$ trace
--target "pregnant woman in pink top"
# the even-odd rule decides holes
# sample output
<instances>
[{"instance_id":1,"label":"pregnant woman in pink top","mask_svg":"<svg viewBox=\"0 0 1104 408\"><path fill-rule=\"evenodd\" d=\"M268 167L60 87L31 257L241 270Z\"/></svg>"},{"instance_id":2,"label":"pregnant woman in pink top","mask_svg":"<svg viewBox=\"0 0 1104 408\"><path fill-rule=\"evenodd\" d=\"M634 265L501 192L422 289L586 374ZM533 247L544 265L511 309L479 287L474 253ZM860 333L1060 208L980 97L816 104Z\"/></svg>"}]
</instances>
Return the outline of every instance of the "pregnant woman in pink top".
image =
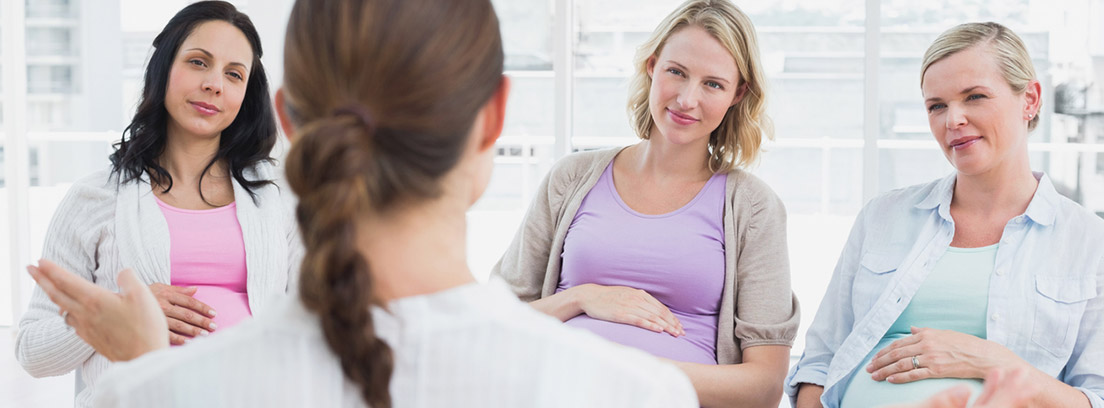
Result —
<instances>
[{"instance_id":1,"label":"pregnant woman in pink top","mask_svg":"<svg viewBox=\"0 0 1104 408\"><path fill-rule=\"evenodd\" d=\"M672 360L690 377L703 406L778 407L792 343L798 326L798 307L790 286L784 205L767 185L741 168L756 161L763 138L773 136L765 108L763 71L760 65L754 29L748 17L727 0L689 0L667 17L637 52L628 108L633 129L642 142L626 147L571 155L557 163L539 188L519 232L492 273L504 279L521 299L574 327L588 330L609 340Z\"/></svg>"},{"instance_id":2,"label":"pregnant woman in pink top","mask_svg":"<svg viewBox=\"0 0 1104 408\"><path fill-rule=\"evenodd\" d=\"M249 18L224 1L203 1L187 6L174 16L153 42L154 50L145 73L145 86L135 114L110 158L112 166L76 182L59 205L47 233L42 256L108 290L117 290L117 272L129 267L152 289L167 319L172 345L221 331L254 313L261 313L292 284L302 250L289 206L276 184L270 153L278 134L267 81L261 61L262 51L258 35ZM55 304L38 288L20 325L16 354L24 368L35 377L61 375L77 369L77 406L87 406L93 387L110 362L67 327Z\"/></svg>"}]
</instances>

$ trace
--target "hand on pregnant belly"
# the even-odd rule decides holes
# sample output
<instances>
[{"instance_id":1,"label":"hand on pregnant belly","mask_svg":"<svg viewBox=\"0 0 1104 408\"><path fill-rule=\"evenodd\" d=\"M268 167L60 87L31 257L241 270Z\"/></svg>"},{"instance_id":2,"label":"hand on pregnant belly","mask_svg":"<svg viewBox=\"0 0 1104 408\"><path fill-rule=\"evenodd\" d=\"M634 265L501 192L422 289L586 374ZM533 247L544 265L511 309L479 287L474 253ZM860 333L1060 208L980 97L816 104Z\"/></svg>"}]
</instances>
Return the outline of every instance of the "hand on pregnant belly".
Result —
<instances>
[{"instance_id":1,"label":"hand on pregnant belly","mask_svg":"<svg viewBox=\"0 0 1104 408\"><path fill-rule=\"evenodd\" d=\"M588 284L577 287L583 290L579 299L579 305L583 312L590 317L595 319L632 325L656 332L666 332L673 336L679 336L686 335L681 323L667 307L645 291L623 286L605 286L593 284Z\"/></svg>"},{"instance_id":2,"label":"hand on pregnant belly","mask_svg":"<svg viewBox=\"0 0 1104 408\"><path fill-rule=\"evenodd\" d=\"M192 287L179 287L157 283L149 285L151 290L158 301L160 307L167 319L171 344L176 345L184 344L186 340L199 336L204 336L218 328L211 319L215 316L215 311L210 306L192 297L198 288Z\"/></svg>"},{"instance_id":3,"label":"hand on pregnant belly","mask_svg":"<svg viewBox=\"0 0 1104 408\"><path fill-rule=\"evenodd\" d=\"M1010 369L1027 364L1007 348L997 343L955 331L912 327L912 335L895 341L878 352L866 368L874 380L900 384L931 378L984 378L987 372L994 369Z\"/></svg>"}]
</instances>

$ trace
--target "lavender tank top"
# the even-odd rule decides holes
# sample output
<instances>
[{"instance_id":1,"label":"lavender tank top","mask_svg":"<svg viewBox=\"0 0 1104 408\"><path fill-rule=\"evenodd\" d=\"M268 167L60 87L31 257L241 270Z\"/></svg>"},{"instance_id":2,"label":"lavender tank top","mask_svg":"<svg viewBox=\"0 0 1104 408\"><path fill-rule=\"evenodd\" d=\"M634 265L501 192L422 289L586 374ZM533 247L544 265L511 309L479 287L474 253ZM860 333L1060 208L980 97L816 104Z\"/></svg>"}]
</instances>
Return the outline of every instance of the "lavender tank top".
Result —
<instances>
[{"instance_id":1,"label":"lavender tank top","mask_svg":"<svg viewBox=\"0 0 1104 408\"><path fill-rule=\"evenodd\" d=\"M669 308L682 324L687 335L675 337L630 325L598 320L582 314L564 323L591 331L609 340L649 352L657 356L685 362L716 364L716 343L719 312L725 277L725 256L723 218L726 174L715 174L689 203L674 212L658 215L645 215L631 209L615 190L611 162L595 185L584 198L568 230L562 255L562 268L557 292L588 283L609 286L625 286L644 290Z\"/></svg>"}]
</instances>

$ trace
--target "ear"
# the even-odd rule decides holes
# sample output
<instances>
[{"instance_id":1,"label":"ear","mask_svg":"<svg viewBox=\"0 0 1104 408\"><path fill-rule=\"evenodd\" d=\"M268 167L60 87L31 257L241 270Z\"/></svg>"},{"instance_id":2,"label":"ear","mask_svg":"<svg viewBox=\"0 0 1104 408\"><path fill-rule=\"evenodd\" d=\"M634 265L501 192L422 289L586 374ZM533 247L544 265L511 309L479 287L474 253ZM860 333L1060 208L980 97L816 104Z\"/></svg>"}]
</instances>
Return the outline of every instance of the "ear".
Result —
<instances>
[{"instance_id":1,"label":"ear","mask_svg":"<svg viewBox=\"0 0 1104 408\"><path fill-rule=\"evenodd\" d=\"M283 88L281 87L276 91L275 98L275 107L280 126L289 141L294 141L295 128L287 112L286 97Z\"/></svg>"},{"instance_id":2,"label":"ear","mask_svg":"<svg viewBox=\"0 0 1104 408\"><path fill-rule=\"evenodd\" d=\"M511 84L510 79L506 76L502 76L500 84L498 88L483 109L484 121L484 127L479 144L479 152L482 153L493 147L500 136L504 128L504 121L506 114L506 108Z\"/></svg>"},{"instance_id":3,"label":"ear","mask_svg":"<svg viewBox=\"0 0 1104 408\"><path fill-rule=\"evenodd\" d=\"M657 60L655 55L649 57L646 63L646 72L649 78L653 79L653 73Z\"/></svg>"},{"instance_id":4,"label":"ear","mask_svg":"<svg viewBox=\"0 0 1104 408\"><path fill-rule=\"evenodd\" d=\"M729 107L734 106L740 102L744 97L747 94L748 88L747 82L741 81L741 82L737 89L732 102Z\"/></svg>"},{"instance_id":5,"label":"ear","mask_svg":"<svg viewBox=\"0 0 1104 408\"><path fill-rule=\"evenodd\" d=\"M1032 117L1040 115L1038 111L1040 106L1042 96L1041 93L1041 83L1037 80L1032 80L1027 86L1024 95L1025 99L1024 112L1023 112L1025 120L1030 120Z\"/></svg>"}]
</instances>

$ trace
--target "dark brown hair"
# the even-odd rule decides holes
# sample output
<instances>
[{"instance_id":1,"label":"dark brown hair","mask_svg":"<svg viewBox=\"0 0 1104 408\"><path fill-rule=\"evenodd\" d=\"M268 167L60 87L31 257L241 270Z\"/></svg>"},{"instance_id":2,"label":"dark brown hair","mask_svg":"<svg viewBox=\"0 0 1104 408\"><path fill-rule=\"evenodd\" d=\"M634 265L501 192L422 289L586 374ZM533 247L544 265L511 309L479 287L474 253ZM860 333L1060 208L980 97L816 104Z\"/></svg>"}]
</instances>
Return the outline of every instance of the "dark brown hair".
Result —
<instances>
[{"instance_id":1,"label":"dark brown hair","mask_svg":"<svg viewBox=\"0 0 1104 408\"><path fill-rule=\"evenodd\" d=\"M277 126L271 103L267 77L261 59L263 53L259 35L248 16L236 9L232 4L222 1L200 1L185 7L171 19L153 41L154 51L145 70L144 86L135 115L118 142L113 145L114 151L110 156L113 174L123 183L140 179L144 173L148 173L151 184L163 187L162 193L170 191L173 185L172 175L159 164L167 142L167 127L170 117L164 103L171 70L180 46L200 24L211 21L224 21L239 29L252 47L253 59L244 97L238 114L229 126L221 132L218 150L200 174L198 190L201 199L208 205L202 189L203 179L214 164L225 160L230 174L251 196L256 204L257 198L254 189L273 183L269 180L251 180L245 177L245 171L263 162L272 162L270 155L277 138Z\"/></svg>"},{"instance_id":2,"label":"dark brown hair","mask_svg":"<svg viewBox=\"0 0 1104 408\"><path fill-rule=\"evenodd\" d=\"M284 90L288 114L299 130L287 159L288 182L299 198L296 215L307 252L301 268L300 298L308 309L319 315L326 341L341 362L345 376L359 387L366 404L378 408L392 405L388 389L394 362L390 348L375 334L370 306L380 305L369 269L370 262L357 249L357 219L365 214L385 212L401 200L425 200L439 195L439 181L459 160L476 116L501 84L504 60L497 18L489 0L298 0L292 11L286 36Z\"/></svg>"}]
</instances>

